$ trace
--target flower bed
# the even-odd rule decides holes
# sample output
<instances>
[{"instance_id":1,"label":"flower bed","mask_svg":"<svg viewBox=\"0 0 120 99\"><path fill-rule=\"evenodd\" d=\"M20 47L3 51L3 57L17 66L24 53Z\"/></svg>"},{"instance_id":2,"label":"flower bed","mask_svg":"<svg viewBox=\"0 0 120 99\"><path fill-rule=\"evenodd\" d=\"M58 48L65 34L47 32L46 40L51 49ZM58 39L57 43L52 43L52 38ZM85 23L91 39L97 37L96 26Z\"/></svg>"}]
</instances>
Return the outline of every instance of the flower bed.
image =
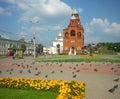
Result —
<instances>
[{"instance_id":1,"label":"flower bed","mask_svg":"<svg viewBox=\"0 0 120 99\"><path fill-rule=\"evenodd\" d=\"M32 90L36 90L40 91L38 90L42 91L40 90L46 91L50 91L57 92L58 94L57 99L84 99L85 95L85 83L81 82L75 81L68 82L64 80L52 80L36 79L32 79L16 78L0 78L0 88L8 88L19 89Z\"/></svg>"}]
</instances>

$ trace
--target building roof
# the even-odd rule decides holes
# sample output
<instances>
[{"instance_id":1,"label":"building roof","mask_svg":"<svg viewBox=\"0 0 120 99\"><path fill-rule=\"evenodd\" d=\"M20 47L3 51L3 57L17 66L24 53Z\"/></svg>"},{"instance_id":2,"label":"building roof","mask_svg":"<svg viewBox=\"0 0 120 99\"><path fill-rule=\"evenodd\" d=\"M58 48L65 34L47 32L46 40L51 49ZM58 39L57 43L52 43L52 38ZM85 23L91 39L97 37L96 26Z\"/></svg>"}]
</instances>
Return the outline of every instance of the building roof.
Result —
<instances>
[{"instance_id":1,"label":"building roof","mask_svg":"<svg viewBox=\"0 0 120 99\"><path fill-rule=\"evenodd\" d=\"M72 14L71 19L75 19L77 18L73 15Z\"/></svg>"},{"instance_id":2,"label":"building roof","mask_svg":"<svg viewBox=\"0 0 120 99\"><path fill-rule=\"evenodd\" d=\"M78 11L75 9L74 9L72 14L78 14Z\"/></svg>"}]
</instances>

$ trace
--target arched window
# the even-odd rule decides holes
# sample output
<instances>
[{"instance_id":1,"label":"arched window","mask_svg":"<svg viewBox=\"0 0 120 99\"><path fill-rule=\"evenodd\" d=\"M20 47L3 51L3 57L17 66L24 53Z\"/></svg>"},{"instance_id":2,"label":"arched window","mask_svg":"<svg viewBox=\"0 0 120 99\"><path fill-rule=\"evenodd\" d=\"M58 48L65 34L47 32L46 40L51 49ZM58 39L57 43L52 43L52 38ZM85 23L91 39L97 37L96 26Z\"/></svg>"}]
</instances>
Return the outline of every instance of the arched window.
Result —
<instances>
[{"instance_id":1,"label":"arched window","mask_svg":"<svg viewBox=\"0 0 120 99\"><path fill-rule=\"evenodd\" d=\"M57 44L57 48L59 49L60 48L60 44Z\"/></svg>"},{"instance_id":2,"label":"arched window","mask_svg":"<svg viewBox=\"0 0 120 99\"><path fill-rule=\"evenodd\" d=\"M81 34L82 33L78 32L77 37L80 38L81 38Z\"/></svg>"},{"instance_id":3,"label":"arched window","mask_svg":"<svg viewBox=\"0 0 120 99\"><path fill-rule=\"evenodd\" d=\"M65 38L68 38L68 32L65 33Z\"/></svg>"},{"instance_id":4,"label":"arched window","mask_svg":"<svg viewBox=\"0 0 120 99\"><path fill-rule=\"evenodd\" d=\"M72 29L70 35L73 36L75 36L75 31L73 30Z\"/></svg>"}]
</instances>

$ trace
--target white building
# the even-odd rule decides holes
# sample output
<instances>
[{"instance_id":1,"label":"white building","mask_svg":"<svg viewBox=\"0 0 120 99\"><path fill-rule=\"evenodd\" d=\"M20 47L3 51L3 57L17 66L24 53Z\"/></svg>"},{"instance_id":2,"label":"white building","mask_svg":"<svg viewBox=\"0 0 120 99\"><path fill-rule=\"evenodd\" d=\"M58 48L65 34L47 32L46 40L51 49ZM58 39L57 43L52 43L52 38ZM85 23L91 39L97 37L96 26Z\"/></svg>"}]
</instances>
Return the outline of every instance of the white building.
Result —
<instances>
[{"instance_id":1,"label":"white building","mask_svg":"<svg viewBox=\"0 0 120 99\"><path fill-rule=\"evenodd\" d=\"M22 42L18 40L15 40L4 38L1 36L0 37L0 55L8 55L8 54L10 50L8 49L17 48L15 49L20 49L22 44L26 45L26 50L24 54L33 54L34 48L33 50L34 46L33 42Z\"/></svg>"},{"instance_id":2,"label":"white building","mask_svg":"<svg viewBox=\"0 0 120 99\"><path fill-rule=\"evenodd\" d=\"M51 46L48 48L44 47L43 50L44 53L51 54L61 54L63 51L63 32L59 32L55 40L53 41L52 46Z\"/></svg>"}]
</instances>

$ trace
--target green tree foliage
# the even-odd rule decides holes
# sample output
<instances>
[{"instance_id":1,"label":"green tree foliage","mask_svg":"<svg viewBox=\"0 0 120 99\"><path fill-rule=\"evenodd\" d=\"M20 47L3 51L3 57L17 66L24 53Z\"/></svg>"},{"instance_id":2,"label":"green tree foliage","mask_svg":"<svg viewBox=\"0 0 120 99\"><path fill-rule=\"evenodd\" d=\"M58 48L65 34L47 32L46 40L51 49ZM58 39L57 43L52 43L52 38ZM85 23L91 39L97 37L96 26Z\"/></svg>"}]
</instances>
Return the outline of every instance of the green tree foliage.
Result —
<instances>
[{"instance_id":1,"label":"green tree foliage","mask_svg":"<svg viewBox=\"0 0 120 99\"><path fill-rule=\"evenodd\" d=\"M38 44L38 46L36 48L36 52L39 53L43 52L43 45L42 44Z\"/></svg>"},{"instance_id":2,"label":"green tree foliage","mask_svg":"<svg viewBox=\"0 0 120 99\"><path fill-rule=\"evenodd\" d=\"M23 53L24 53L26 49L26 45L24 44L22 44L21 47L23 51Z\"/></svg>"},{"instance_id":3,"label":"green tree foliage","mask_svg":"<svg viewBox=\"0 0 120 99\"><path fill-rule=\"evenodd\" d=\"M108 43L98 43L102 46L108 47L106 48L109 50L111 50L116 52L120 52L120 42L114 42L116 43L110 42L106 42Z\"/></svg>"},{"instance_id":4,"label":"green tree foliage","mask_svg":"<svg viewBox=\"0 0 120 99\"><path fill-rule=\"evenodd\" d=\"M91 44L88 44L90 54L88 55L92 56L92 48Z\"/></svg>"}]
</instances>

